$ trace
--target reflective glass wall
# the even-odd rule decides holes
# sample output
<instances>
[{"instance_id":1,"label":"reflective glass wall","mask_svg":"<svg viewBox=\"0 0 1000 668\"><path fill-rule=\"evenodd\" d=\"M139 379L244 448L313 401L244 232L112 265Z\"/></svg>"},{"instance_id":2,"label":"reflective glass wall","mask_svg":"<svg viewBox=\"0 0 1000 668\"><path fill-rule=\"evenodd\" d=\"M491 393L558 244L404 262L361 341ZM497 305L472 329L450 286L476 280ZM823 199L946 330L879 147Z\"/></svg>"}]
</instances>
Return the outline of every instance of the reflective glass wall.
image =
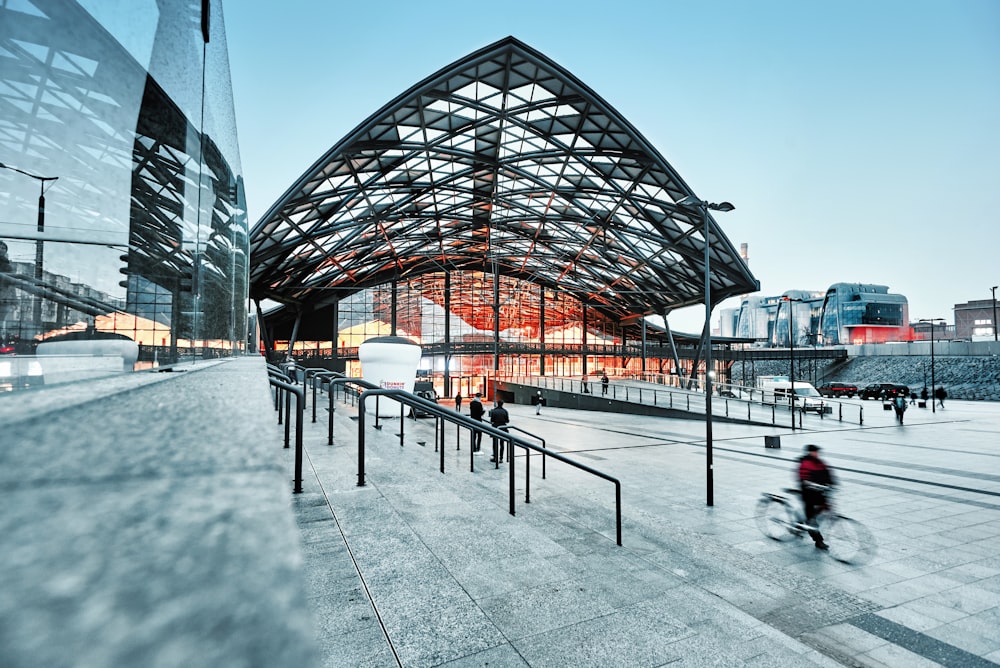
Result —
<instances>
[{"instance_id":1,"label":"reflective glass wall","mask_svg":"<svg viewBox=\"0 0 1000 668\"><path fill-rule=\"evenodd\" d=\"M245 348L246 328L248 234L221 0L191 1L21 0L0 4L0 340L0 390L72 380L201 357L228 355Z\"/></svg>"},{"instance_id":2,"label":"reflective glass wall","mask_svg":"<svg viewBox=\"0 0 1000 668\"><path fill-rule=\"evenodd\" d=\"M888 293L888 285L838 283L831 286L826 293L821 324L821 335L826 344L859 344L912 340L912 332L908 324L908 304L905 296Z\"/></svg>"}]
</instances>

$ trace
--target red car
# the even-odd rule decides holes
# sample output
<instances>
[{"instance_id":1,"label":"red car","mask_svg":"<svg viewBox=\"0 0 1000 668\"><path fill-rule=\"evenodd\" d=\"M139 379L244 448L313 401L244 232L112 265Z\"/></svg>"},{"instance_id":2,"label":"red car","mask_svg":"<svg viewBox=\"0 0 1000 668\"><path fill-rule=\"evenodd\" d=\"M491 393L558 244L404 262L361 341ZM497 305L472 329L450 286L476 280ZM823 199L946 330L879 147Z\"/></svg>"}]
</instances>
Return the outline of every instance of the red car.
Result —
<instances>
[{"instance_id":1,"label":"red car","mask_svg":"<svg viewBox=\"0 0 1000 668\"><path fill-rule=\"evenodd\" d=\"M834 398L843 397L851 398L858 393L858 387L852 384L837 382L828 382L818 387L817 391L825 397L830 397Z\"/></svg>"}]
</instances>

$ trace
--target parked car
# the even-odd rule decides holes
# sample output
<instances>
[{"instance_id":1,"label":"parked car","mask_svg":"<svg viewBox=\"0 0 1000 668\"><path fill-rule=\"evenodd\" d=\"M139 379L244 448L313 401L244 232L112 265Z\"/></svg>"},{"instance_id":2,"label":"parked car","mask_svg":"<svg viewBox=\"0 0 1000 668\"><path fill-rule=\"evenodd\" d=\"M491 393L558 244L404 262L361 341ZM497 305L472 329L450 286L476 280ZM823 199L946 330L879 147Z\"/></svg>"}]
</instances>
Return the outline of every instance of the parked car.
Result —
<instances>
[{"instance_id":1,"label":"parked car","mask_svg":"<svg viewBox=\"0 0 1000 668\"><path fill-rule=\"evenodd\" d=\"M794 382L794 400L790 399L792 395L792 383L776 381L769 384L768 389L763 390L761 402L765 404L782 404L786 405L793 404L794 409L806 412L814 412L818 414L830 412L830 407L825 405L819 392L809 383L802 381Z\"/></svg>"},{"instance_id":2,"label":"parked car","mask_svg":"<svg viewBox=\"0 0 1000 668\"><path fill-rule=\"evenodd\" d=\"M858 387L852 384L837 382L829 382L818 386L817 391L825 397L845 397L850 398L854 396L858 393Z\"/></svg>"},{"instance_id":3,"label":"parked car","mask_svg":"<svg viewBox=\"0 0 1000 668\"><path fill-rule=\"evenodd\" d=\"M424 381L425 382L417 381L414 387L414 395L435 403L439 403L439 398L436 391L433 387L432 383ZM413 418L430 417L431 415L425 411L419 408L415 409L410 408L409 417Z\"/></svg>"},{"instance_id":4,"label":"parked car","mask_svg":"<svg viewBox=\"0 0 1000 668\"><path fill-rule=\"evenodd\" d=\"M887 383L878 383L866 386L859 394L860 398L864 400L871 399L894 399L898 394L905 397L909 395L909 389L906 385Z\"/></svg>"}]
</instances>

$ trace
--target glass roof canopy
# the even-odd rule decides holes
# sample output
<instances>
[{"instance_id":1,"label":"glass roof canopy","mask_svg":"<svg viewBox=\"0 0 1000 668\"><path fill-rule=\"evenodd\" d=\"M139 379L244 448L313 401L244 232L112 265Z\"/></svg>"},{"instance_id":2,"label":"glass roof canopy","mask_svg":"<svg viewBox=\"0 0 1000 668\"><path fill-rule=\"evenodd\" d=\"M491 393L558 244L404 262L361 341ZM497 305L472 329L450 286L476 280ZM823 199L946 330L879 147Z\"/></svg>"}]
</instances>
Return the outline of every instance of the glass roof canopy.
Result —
<instances>
[{"instance_id":1,"label":"glass roof canopy","mask_svg":"<svg viewBox=\"0 0 1000 668\"><path fill-rule=\"evenodd\" d=\"M267 212L251 232L251 295L310 311L364 288L445 271L481 271L519 278L574 297L617 321L644 314L659 314L704 301L704 234L700 215L675 204L694 194L673 169L624 117L565 69L511 36L468 56L430 76L383 107L323 155ZM755 279L715 221L709 218L712 302L759 289Z\"/></svg>"}]
</instances>

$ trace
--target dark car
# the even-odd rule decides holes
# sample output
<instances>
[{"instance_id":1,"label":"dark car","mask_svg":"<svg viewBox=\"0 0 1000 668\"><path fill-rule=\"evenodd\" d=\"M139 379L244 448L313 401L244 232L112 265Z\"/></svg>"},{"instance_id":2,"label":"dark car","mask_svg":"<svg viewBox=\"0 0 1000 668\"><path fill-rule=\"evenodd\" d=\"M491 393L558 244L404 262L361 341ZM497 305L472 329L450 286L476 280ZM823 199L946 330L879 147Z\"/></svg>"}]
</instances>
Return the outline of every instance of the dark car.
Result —
<instances>
[{"instance_id":1,"label":"dark car","mask_svg":"<svg viewBox=\"0 0 1000 668\"><path fill-rule=\"evenodd\" d=\"M432 383L417 381L414 387L414 395L438 404L438 396L434 388ZM408 415L413 418L429 417L432 415L421 408L411 409Z\"/></svg>"},{"instance_id":2,"label":"dark car","mask_svg":"<svg viewBox=\"0 0 1000 668\"><path fill-rule=\"evenodd\" d=\"M837 382L829 382L819 386L817 389L819 393L825 397L845 397L850 398L854 396L858 393L858 387L852 384Z\"/></svg>"},{"instance_id":3,"label":"dark car","mask_svg":"<svg viewBox=\"0 0 1000 668\"><path fill-rule=\"evenodd\" d=\"M860 399L892 399L899 395L905 397L909 395L909 389L906 385L887 383L876 383L866 387L859 393Z\"/></svg>"}]
</instances>

